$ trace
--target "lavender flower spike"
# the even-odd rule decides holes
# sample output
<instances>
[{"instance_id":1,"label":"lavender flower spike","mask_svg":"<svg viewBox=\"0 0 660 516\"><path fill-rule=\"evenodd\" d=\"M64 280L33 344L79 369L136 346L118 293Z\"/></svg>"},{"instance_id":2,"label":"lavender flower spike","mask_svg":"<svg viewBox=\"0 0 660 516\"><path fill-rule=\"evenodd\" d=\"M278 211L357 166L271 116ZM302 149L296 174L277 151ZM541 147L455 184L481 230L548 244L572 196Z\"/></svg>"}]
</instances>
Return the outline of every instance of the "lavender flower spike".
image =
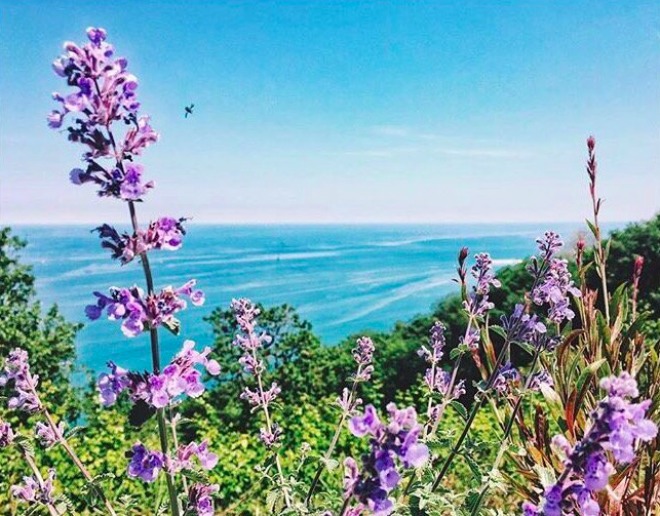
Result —
<instances>
[{"instance_id":1,"label":"lavender flower spike","mask_svg":"<svg viewBox=\"0 0 660 516\"><path fill-rule=\"evenodd\" d=\"M543 500L538 506L527 502L523 506L523 511L526 516L559 516L568 512L576 512L589 516L596 516L600 514L598 503L593 494L606 488L609 482L609 477L615 472L614 465L610 463L606 452L610 451L617 462L625 465L635 458L635 445L641 441L647 442L655 438L658 430L657 425L645 417L651 401L647 400L632 404L628 399L638 396L637 383L629 373L624 372L617 376L612 376L601 380L600 385L607 393L591 416L592 424L582 440L572 448L564 436L556 436L553 440L553 444L565 459L565 468L556 483L546 489Z\"/></svg>"}]
</instances>

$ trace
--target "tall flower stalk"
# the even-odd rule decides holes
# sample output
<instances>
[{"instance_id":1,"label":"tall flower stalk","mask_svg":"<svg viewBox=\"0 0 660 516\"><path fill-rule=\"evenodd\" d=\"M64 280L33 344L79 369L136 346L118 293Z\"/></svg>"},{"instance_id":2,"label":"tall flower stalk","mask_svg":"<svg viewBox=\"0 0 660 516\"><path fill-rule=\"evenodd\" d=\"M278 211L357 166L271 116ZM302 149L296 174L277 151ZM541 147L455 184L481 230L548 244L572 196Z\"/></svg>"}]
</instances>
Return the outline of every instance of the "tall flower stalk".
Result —
<instances>
[{"instance_id":1,"label":"tall flower stalk","mask_svg":"<svg viewBox=\"0 0 660 516\"><path fill-rule=\"evenodd\" d=\"M291 507L292 503L291 496L285 480L279 455L276 449L282 437L282 429L273 419L270 412L270 405L282 391L274 381L267 390L264 385L263 375L267 366L257 352L272 341L272 337L264 332L257 332L256 323L260 310L248 299L234 299L231 305L235 318L240 330L235 336L234 345L241 349L243 354L239 360L245 373L253 377L257 385L256 391L246 386L240 396L256 409L261 409L264 415L266 426L261 428L259 438L267 449L274 449L274 459L277 472L279 486L283 496L286 507Z\"/></svg>"},{"instance_id":2,"label":"tall flower stalk","mask_svg":"<svg viewBox=\"0 0 660 516\"><path fill-rule=\"evenodd\" d=\"M147 252L152 249L173 249L180 245L181 226L166 218L151 224L145 232L140 229L135 205L154 187L153 181L146 182L142 179L144 168L135 161L145 148L158 140L159 136L152 128L148 116L140 116L136 92L138 87L138 79L127 71L127 59L115 56L114 47L106 41L106 30L99 28L88 28L87 33L89 42L81 46L68 42L64 44L65 54L53 63L54 70L74 91L66 95L52 94L61 107L47 116L50 128L59 129L68 120L68 139L87 147L82 157L86 167L72 170L70 176L74 184L92 183L98 186L98 195L116 198L127 203L133 234L123 236L106 224L98 228L104 247L111 249L114 257L119 258L125 263L136 256L140 257L146 285L146 296L138 289L118 289L109 297L97 294L98 302L87 309L89 317L95 320L106 307L110 318L123 320L122 329L129 337L145 331L149 331L153 376L158 377L161 373L158 326L163 325L176 334L179 330L178 322L172 315L186 306L180 295L189 295L194 304L201 304L203 297L198 291L192 291L193 282L178 290L168 289L156 294L153 276ZM168 456L169 448L164 406L156 407L156 415L161 452L164 457ZM172 471L166 470L166 478L171 512L175 515L181 513ZM123 136L119 137L115 127L118 122L124 128Z\"/></svg>"},{"instance_id":3,"label":"tall flower stalk","mask_svg":"<svg viewBox=\"0 0 660 516\"><path fill-rule=\"evenodd\" d=\"M586 166L586 170L589 178L589 187L592 203L593 223L588 223L595 239L595 257L596 267L601 281L601 285L605 315L608 326L610 322L610 315L609 298L606 274L606 270L607 252L603 246L601 230L599 223L599 216L600 210L603 200L597 195L596 186L598 169L595 152L595 148L596 142L594 137L590 136L587 140L588 157Z\"/></svg>"},{"instance_id":4,"label":"tall flower stalk","mask_svg":"<svg viewBox=\"0 0 660 516\"><path fill-rule=\"evenodd\" d=\"M17 447L32 473L32 477L24 477L24 485L14 485L11 490L14 496L27 502L35 502L45 506L51 516L59 516L60 514L56 507L52 494L53 489L52 480L55 473L48 473L51 475L48 480L44 479L38 467L34 461L32 454L21 437L15 433L11 425L7 422L0 420L0 448L6 448L13 445Z\"/></svg>"},{"instance_id":5,"label":"tall flower stalk","mask_svg":"<svg viewBox=\"0 0 660 516\"><path fill-rule=\"evenodd\" d=\"M574 287L567 270L565 261L555 256L563 244L558 234L548 231L537 242L540 252L538 257L533 257L528 268L534 279L530 295L535 304L548 306L551 319L558 322L575 317L568 303L568 292L578 296L581 292ZM508 317L503 317L503 328L505 332L504 342L489 376L480 392L476 396L462 432L444 462L432 485L432 491L437 489L463 444L478 413L501 378L502 366L512 343L534 342L540 334L545 334L547 327L535 316L524 313L523 305L517 305L513 313Z\"/></svg>"},{"instance_id":6,"label":"tall flower stalk","mask_svg":"<svg viewBox=\"0 0 660 516\"><path fill-rule=\"evenodd\" d=\"M331 458L347 419L352 416L354 411L363 402L357 396L357 390L359 383L365 382L370 380L374 369L372 364L375 347L373 342L369 337L363 336L357 340L356 345L352 353L357 366L350 390L346 388L344 389L341 397L337 399L337 404L341 410L340 418L330 443L317 469L305 499L305 504L308 508L311 504L312 498L322 474Z\"/></svg>"},{"instance_id":7,"label":"tall flower stalk","mask_svg":"<svg viewBox=\"0 0 660 516\"><path fill-rule=\"evenodd\" d=\"M76 467L101 499L107 511L114 516L116 513L111 503L102 490L95 482L92 476L64 435L64 424L57 425L53 417L41 400L37 388L39 379L37 375L33 375L30 370L28 353L24 349L16 348L10 352L6 360L3 372L0 376L0 387L10 384L13 391L8 401L9 408L43 416L47 424L37 423L37 437L49 447L55 444L60 444Z\"/></svg>"}]
</instances>

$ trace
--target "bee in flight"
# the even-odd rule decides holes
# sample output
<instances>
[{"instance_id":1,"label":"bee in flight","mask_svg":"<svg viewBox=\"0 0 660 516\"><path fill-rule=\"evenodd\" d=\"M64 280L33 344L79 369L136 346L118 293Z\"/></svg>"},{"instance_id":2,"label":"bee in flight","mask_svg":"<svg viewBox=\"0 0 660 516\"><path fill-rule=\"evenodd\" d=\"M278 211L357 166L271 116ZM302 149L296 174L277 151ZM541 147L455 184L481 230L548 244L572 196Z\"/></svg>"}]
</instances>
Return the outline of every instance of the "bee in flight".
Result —
<instances>
[{"instance_id":1,"label":"bee in flight","mask_svg":"<svg viewBox=\"0 0 660 516\"><path fill-rule=\"evenodd\" d=\"M190 105L185 107L185 111L184 118L188 118L188 116L193 114L193 111L194 105L192 102Z\"/></svg>"}]
</instances>

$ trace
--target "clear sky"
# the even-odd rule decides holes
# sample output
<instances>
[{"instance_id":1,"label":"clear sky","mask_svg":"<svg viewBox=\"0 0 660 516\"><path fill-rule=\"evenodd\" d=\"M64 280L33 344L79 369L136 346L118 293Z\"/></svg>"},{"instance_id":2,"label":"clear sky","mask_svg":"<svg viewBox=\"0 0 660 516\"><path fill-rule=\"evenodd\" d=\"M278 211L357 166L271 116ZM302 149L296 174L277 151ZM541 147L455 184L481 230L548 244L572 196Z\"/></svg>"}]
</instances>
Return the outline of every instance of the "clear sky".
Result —
<instances>
[{"instance_id":1,"label":"clear sky","mask_svg":"<svg viewBox=\"0 0 660 516\"><path fill-rule=\"evenodd\" d=\"M384 1L233 2L0 1L0 6L0 223L33 222L97 222L125 220L125 207L113 200L99 200L91 187L75 187L68 182L68 171L79 164L80 149L67 142L64 135L46 128L45 114L55 106L49 95L65 86L49 67L65 40L83 41L86 26L102 26L140 80L141 111L150 114L162 140L145 151L146 173L158 183L141 212L191 216L200 222L422 222L570 221L582 219L590 213L584 164L586 136L597 136L604 219L621 221L648 218L660 208L660 1L625 2L565 1L556 2ZM182 108L194 101L195 115L184 121Z\"/></svg>"}]
</instances>

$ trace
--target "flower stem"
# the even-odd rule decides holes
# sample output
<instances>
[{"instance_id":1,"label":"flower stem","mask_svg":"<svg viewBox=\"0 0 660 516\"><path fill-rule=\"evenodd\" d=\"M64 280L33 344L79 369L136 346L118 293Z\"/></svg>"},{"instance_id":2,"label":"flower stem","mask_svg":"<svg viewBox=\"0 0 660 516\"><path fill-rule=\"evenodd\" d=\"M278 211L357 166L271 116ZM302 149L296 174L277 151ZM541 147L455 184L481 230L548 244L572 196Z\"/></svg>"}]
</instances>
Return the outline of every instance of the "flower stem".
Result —
<instances>
[{"instance_id":1,"label":"flower stem","mask_svg":"<svg viewBox=\"0 0 660 516\"><path fill-rule=\"evenodd\" d=\"M275 451L275 462L280 482L280 487L284 497L286 508L290 508L292 503L287 489L285 485L282 467L279 455ZM261 372L257 372L255 376L257 380L260 395L262 402L262 408L265 416L268 433L272 433L272 424L271 419L267 405L264 401L264 393L263 382L261 376ZM252 349L252 353L255 363L257 360L256 351Z\"/></svg>"},{"instance_id":2,"label":"flower stem","mask_svg":"<svg viewBox=\"0 0 660 516\"><path fill-rule=\"evenodd\" d=\"M311 503L312 497L322 474L325 468L325 464L332 456L342 430L345 421L348 414L346 411L342 411L342 414L330 444L323 457L325 459L319 464L309 490L305 499L305 505L309 508ZM360 365L357 370L355 378L352 385L348 400L348 407L351 407L357 388L358 383L357 379L360 375L362 366Z\"/></svg>"},{"instance_id":3,"label":"flower stem","mask_svg":"<svg viewBox=\"0 0 660 516\"><path fill-rule=\"evenodd\" d=\"M84 477L87 482L92 485L103 502L109 514L116 516L116 513L112 505L100 487L95 484L92 476L75 452L58 427L50 413L41 402L34 382L31 375L28 372L28 382L34 396L39 400L39 404L41 408L41 412L46 420L51 430L56 437L58 442L64 449L71 459L74 464Z\"/></svg>"},{"instance_id":4,"label":"flower stem","mask_svg":"<svg viewBox=\"0 0 660 516\"><path fill-rule=\"evenodd\" d=\"M24 458L27 463L32 471L34 476L39 484L42 489L45 483L41 474L38 468L31 455L21 446L20 447L21 451ZM52 503L45 503L51 516L60 516L60 514L57 510Z\"/></svg>"},{"instance_id":5,"label":"flower stem","mask_svg":"<svg viewBox=\"0 0 660 516\"><path fill-rule=\"evenodd\" d=\"M499 450L491 470L494 471L498 469L503 458L507 448L505 443L509 437L519 410L521 406L524 393L529 390L540 354L541 348L537 345L532 361L524 389L517 399L510 418L504 430L502 441L502 445ZM490 482L485 482L482 488L471 512L471 516L476 516L485 498L487 492L490 486Z\"/></svg>"},{"instance_id":6,"label":"flower stem","mask_svg":"<svg viewBox=\"0 0 660 516\"><path fill-rule=\"evenodd\" d=\"M156 414L161 451L166 457L169 453L169 449L164 409L161 408L156 411ZM150 338L153 372L156 375L160 373L160 357L158 332L157 328L150 328ZM165 472L171 510L173 516L179 516L180 513L177 493L173 475L170 471ZM140 254L140 259L143 269L147 290L147 296L154 295L154 288L153 277L147 253L144 252ZM129 200L128 204L132 227L134 232L137 233L139 228L134 202Z\"/></svg>"},{"instance_id":7,"label":"flower stem","mask_svg":"<svg viewBox=\"0 0 660 516\"><path fill-rule=\"evenodd\" d=\"M460 450L463 442L467 436L479 410L482 407L487 395L491 389L496 379L510 343L508 336L505 341L483 392L480 396L475 399L472 408L465 426L458 440L445 461L440 471L432 485L431 491L435 491L437 489L448 470L453 460Z\"/></svg>"}]
</instances>

